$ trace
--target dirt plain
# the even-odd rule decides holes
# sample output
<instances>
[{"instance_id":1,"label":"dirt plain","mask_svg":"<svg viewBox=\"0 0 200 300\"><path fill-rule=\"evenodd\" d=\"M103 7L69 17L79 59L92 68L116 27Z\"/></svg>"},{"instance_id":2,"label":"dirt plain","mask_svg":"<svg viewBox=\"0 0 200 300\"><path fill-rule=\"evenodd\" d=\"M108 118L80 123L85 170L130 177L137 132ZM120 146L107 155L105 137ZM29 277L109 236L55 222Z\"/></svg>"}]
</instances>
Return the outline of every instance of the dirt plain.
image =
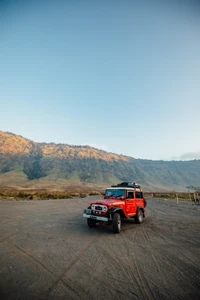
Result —
<instances>
[{"instance_id":1,"label":"dirt plain","mask_svg":"<svg viewBox=\"0 0 200 300\"><path fill-rule=\"evenodd\" d=\"M136 225L133 220L125 220L122 224L122 233L113 235L112 227L102 225L96 228L88 228L86 221L82 216L82 211L92 201L100 198L98 195L81 199L77 198L64 200L28 201L10 201L4 200L0 201L0 299L53 299L156 299L200 299L200 206L195 205L188 201L181 201L177 204L175 200L163 200L149 197L144 224Z\"/></svg>"}]
</instances>

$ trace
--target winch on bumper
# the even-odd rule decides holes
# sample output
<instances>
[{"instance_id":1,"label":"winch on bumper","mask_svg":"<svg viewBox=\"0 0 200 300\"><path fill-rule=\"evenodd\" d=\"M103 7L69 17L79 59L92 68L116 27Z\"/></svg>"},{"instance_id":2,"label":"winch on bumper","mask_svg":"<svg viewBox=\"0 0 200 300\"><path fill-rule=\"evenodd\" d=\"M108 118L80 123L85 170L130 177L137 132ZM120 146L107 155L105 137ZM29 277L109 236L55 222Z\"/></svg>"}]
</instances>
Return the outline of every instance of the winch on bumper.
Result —
<instances>
[{"instance_id":1,"label":"winch on bumper","mask_svg":"<svg viewBox=\"0 0 200 300\"><path fill-rule=\"evenodd\" d=\"M91 219L103 222L109 222L111 219L112 221L111 216L112 215L109 215L109 219L107 216L101 216L99 212L100 211L95 211L97 212L93 213L92 209L85 209L83 213L83 217L90 219Z\"/></svg>"}]
</instances>

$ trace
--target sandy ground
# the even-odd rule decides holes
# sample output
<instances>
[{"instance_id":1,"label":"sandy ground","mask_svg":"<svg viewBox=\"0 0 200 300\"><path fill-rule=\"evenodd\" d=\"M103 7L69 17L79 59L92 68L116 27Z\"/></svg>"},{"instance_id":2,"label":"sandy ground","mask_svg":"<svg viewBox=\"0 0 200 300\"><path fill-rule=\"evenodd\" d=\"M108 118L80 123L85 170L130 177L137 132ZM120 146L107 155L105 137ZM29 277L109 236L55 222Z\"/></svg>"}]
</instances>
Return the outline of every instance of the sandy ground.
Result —
<instances>
[{"instance_id":1,"label":"sandy ground","mask_svg":"<svg viewBox=\"0 0 200 300\"><path fill-rule=\"evenodd\" d=\"M88 198L79 199L36 201L0 201L0 299L92 299L196 299L200 299L200 206L195 206L188 202L178 202L169 200L149 199L144 223L140 225L135 224L133 220L123 221L121 234L113 234L111 226L101 226L97 228L88 228L86 221L82 216L82 212L92 200L100 198L97 196Z\"/></svg>"}]
</instances>

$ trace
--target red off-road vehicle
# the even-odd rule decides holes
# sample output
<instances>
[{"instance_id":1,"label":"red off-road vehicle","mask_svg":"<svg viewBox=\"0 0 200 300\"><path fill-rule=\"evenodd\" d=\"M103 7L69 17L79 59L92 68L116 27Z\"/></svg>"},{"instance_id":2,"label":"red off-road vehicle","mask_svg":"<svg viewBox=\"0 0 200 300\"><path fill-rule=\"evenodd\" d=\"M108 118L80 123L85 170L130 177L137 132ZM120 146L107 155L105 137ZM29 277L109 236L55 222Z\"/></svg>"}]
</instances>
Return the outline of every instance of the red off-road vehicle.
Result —
<instances>
[{"instance_id":1,"label":"red off-road vehicle","mask_svg":"<svg viewBox=\"0 0 200 300\"><path fill-rule=\"evenodd\" d=\"M147 203L143 196L143 193L139 185L131 182L123 182L121 183L106 189L104 199L92 202L88 208L84 210L83 217L87 218L87 223L89 227L95 227L99 223L112 224L114 233L119 233L121 230L121 219L126 218L134 218L137 224L142 223L145 216L145 208Z\"/></svg>"}]
</instances>

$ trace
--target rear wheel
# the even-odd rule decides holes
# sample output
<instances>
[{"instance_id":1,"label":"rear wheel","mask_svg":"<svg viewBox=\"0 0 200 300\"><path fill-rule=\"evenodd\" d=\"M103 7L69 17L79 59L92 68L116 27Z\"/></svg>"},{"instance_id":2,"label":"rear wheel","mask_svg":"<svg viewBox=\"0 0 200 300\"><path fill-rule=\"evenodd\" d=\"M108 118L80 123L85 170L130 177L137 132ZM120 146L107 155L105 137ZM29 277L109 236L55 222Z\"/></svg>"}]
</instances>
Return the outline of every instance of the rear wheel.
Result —
<instances>
[{"instance_id":1,"label":"rear wheel","mask_svg":"<svg viewBox=\"0 0 200 300\"><path fill-rule=\"evenodd\" d=\"M96 225L96 221L92 219L88 218L87 219L87 223L90 228L97 226Z\"/></svg>"},{"instance_id":2,"label":"rear wheel","mask_svg":"<svg viewBox=\"0 0 200 300\"><path fill-rule=\"evenodd\" d=\"M135 218L136 223L141 224L143 221L144 216L143 215L143 211L140 209L139 209Z\"/></svg>"},{"instance_id":3,"label":"rear wheel","mask_svg":"<svg viewBox=\"0 0 200 300\"><path fill-rule=\"evenodd\" d=\"M116 233L120 233L121 229L121 218L119 213L115 213L113 216L112 225L113 223L113 232Z\"/></svg>"}]
</instances>

